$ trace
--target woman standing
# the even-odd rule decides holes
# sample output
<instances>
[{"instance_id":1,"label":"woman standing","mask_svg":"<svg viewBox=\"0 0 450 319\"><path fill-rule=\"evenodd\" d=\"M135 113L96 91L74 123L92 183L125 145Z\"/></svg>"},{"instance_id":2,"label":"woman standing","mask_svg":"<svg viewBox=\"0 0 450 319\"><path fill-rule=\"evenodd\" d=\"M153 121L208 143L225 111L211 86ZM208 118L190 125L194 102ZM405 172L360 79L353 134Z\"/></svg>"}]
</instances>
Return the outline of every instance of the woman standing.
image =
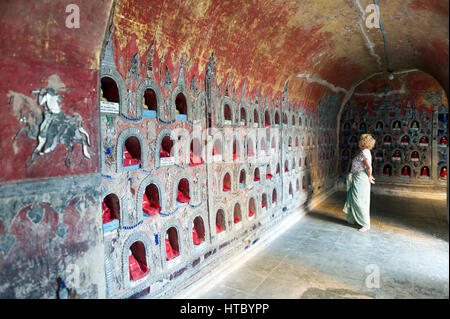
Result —
<instances>
[{"instance_id":1,"label":"woman standing","mask_svg":"<svg viewBox=\"0 0 450 319\"><path fill-rule=\"evenodd\" d=\"M356 223L362 227L358 231L364 232L370 229L370 192L371 184L375 184L375 180L372 174L372 158L370 150L375 146L375 139L369 134L362 134L359 143L360 152L353 158L352 163L351 171L347 179L347 199L343 209L346 214L346 219L351 225Z\"/></svg>"}]
</instances>

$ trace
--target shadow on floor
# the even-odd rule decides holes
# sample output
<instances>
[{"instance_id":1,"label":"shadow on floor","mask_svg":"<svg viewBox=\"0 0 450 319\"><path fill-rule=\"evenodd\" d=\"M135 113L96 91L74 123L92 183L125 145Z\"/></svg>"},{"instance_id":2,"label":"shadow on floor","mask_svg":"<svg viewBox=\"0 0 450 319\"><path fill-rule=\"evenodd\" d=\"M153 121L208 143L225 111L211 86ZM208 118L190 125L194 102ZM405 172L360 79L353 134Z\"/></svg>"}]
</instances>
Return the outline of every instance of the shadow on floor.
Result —
<instances>
[{"instance_id":1,"label":"shadow on floor","mask_svg":"<svg viewBox=\"0 0 450 319\"><path fill-rule=\"evenodd\" d=\"M393 196L372 194L371 197L371 221L379 221L397 227L427 235L449 242L449 230L447 221L439 217L435 214L434 209L431 205L417 208L420 204L414 204L420 200ZM309 212L308 215L317 219L342 225L355 228L360 228L357 226L353 226L347 223L345 219L345 213L339 211L338 207L344 207L346 196L345 192L340 191L333 194L331 198L334 205L332 210L325 209L320 205L315 209Z\"/></svg>"},{"instance_id":2,"label":"shadow on floor","mask_svg":"<svg viewBox=\"0 0 450 319\"><path fill-rule=\"evenodd\" d=\"M352 225L348 223L345 219L345 215L343 212L344 216L343 217L339 217L329 213L319 210L315 209L313 210L308 212L308 216L322 221L329 222L337 224L344 226L347 226L351 228L360 228L355 225Z\"/></svg>"}]
</instances>

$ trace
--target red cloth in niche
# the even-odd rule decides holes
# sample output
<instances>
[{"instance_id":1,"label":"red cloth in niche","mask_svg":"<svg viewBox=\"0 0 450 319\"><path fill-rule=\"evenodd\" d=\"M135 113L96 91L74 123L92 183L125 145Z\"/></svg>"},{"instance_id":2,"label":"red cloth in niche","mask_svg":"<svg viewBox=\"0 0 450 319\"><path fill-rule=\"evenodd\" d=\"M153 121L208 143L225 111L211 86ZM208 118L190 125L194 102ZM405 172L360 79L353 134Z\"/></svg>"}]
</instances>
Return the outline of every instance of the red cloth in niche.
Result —
<instances>
[{"instance_id":1,"label":"red cloth in niche","mask_svg":"<svg viewBox=\"0 0 450 319\"><path fill-rule=\"evenodd\" d=\"M261 204L262 208L266 207L266 203L265 202L261 202Z\"/></svg>"},{"instance_id":2,"label":"red cloth in niche","mask_svg":"<svg viewBox=\"0 0 450 319\"><path fill-rule=\"evenodd\" d=\"M223 232L223 228L216 224L216 233L220 233L222 230Z\"/></svg>"},{"instance_id":3,"label":"red cloth in niche","mask_svg":"<svg viewBox=\"0 0 450 319\"><path fill-rule=\"evenodd\" d=\"M443 178L447 178L447 170L448 169L444 168L441 170L440 177Z\"/></svg>"},{"instance_id":4,"label":"red cloth in niche","mask_svg":"<svg viewBox=\"0 0 450 319\"><path fill-rule=\"evenodd\" d=\"M149 268L145 265L137 260L136 259L133 255L129 255L129 268L131 280L135 281L145 277L149 271Z\"/></svg>"},{"instance_id":5,"label":"red cloth in niche","mask_svg":"<svg viewBox=\"0 0 450 319\"><path fill-rule=\"evenodd\" d=\"M254 179L254 181L259 181L260 179L260 178L255 176Z\"/></svg>"},{"instance_id":6,"label":"red cloth in niche","mask_svg":"<svg viewBox=\"0 0 450 319\"><path fill-rule=\"evenodd\" d=\"M103 214L102 218L103 220L103 224L105 224L114 220L115 219L111 218L111 214L110 210L103 201L102 206L103 210Z\"/></svg>"},{"instance_id":7,"label":"red cloth in niche","mask_svg":"<svg viewBox=\"0 0 450 319\"><path fill-rule=\"evenodd\" d=\"M201 244L202 240L200 239L199 238L197 233L195 227L192 228L193 232L193 239L194 245L197 245Z\"/></svg>"},{"instance_id":8,"label":"red cloth in niche","mask_svg":"<svg viewBox=\"0 0 450 319\"><path fill-rule=\"evenodd\" d=\"M228 187L224 184L223 187L223 191L229 191L232 189Z\"/></svg>"},{"instance_id":9,"label":"red cloth in niche","mask_svg":"<svg viewBox=\"0 0 450 319\"><path fill-rule=\"evenodd\" d=\"M151 216L155 216L155 215L160 213L161 209L160 205L151 199L149 200L144 192L143 199L142 208L145 213Z\"/></svg>"},{"instance_id":10,"label":"red cloth in niche","mask_svg":"<svg viewBox=\"0 0 450 319\"><path fill-rule=\"evenodd\" d=\"M250 217L254 216L254 212L250 210L249 211L249 217Z\"/></svg>"},{"instance_id":11,"label":"red cloth in niche","mask_svg":"<svg viewBox=\"0 0 450 319\"><path fill-rule=\"evenodd\" d=\"M267 173L266 175L266 179L272 179L273 175L272 177L272 174Z\"/></svg>"},{"instance_id":12,"label":"red cloth in niche","mask_svg":"<svg viewBox=\"0 0 450 319\"><path fill-rule=\"evenodd\" d=\"M165 239L166 249L166 260L168 261L173 259L179 256L179 252L173 249L170 243L169 239Z\"/></svg>"},{"instance_id":13,"label":"red cloth in niche","mask_svg":"<svg viewBox=\"0 0 450 319\"><path fill-rule=\"evenodd\" d=\"M233 153L233 160L235 160L239 157L238 153Z\"/></svg>"},{"instance_id":14,"label":"red cloth in niche","mask_svg":"<svg viewBox=\"0 0 450 319\"><path fill-rule=\"evenodd\" d=\"M177 193L177 201L182 203L186 203L190 201L190 197L187 196L182 193L182 192L178 190Z\"/></svg>"},{"instance_id":15,"label":"red cloth in niche","mask_svg":"<svg viewBox=\"0 0 450 319\"><path fill-rule=\"evenodd\" d=\"M163 158L168 157L170 157L170 153L164 150L163 149L161 145L160 157L165 157Z\"/></svg>"},{"instance_id":16,"label":"red cloth in niche","mask_svg":"<svg viewBox=\"0 0 450 319\"><path fill-rule=\"evenodd\" d=\"M289 172L289 171L286 167L285 172Z\"/></svg>"},{"instance_id":17,"label":"red cloth in niche","mask_svg":"<svg viewBox=\"0 0 450 319\"><path fill-rule=\"evenodd\" d=\"M237 217L234 217L234 223L239 223L240 221L241 220Z\"/></svg>"},{"instance_id":18,"label":"red cloth in niche","mask_svg":"<svg viewBox=\"0 0 450 319\"><path fill-rule=\"evenodd\" d=\"M124 145L123 162L123 166L125 167L134 165L141 164L141 161L138 159L133 158L129 152L128 152L126 147Z\"/></svg>"},{"instance_id":19,"label":"red cloth in niche","mask_svg":"<svg viewBox=\"0 0 450 319\"><path fill-rule=\"evenodd\" d=\"M200 156L193 154L192 150L190 153L190 165L193 166L203 164L204 162L203 160Z\"/></svg>"},{"instance_id":20,"label":"red cloth in niche","mask_svg":"<svg viewBox=\"0 0 450 319\"><path fill-rule=\"evenodd\" d=\"M265 126L267 127L271 125L270 124L269 122L265 122Z\"/></svg>"},{"instance_id":21,"label":"red cloth in niche","mask_svg":"<svg viewBox=\"0 0 450 319\"><path fill-rule=\"evenodd\" d=\"M124 147L124 159L132 159L132 157L130 153L128 151L125 145Z\"/></svg>"}]
</instances>

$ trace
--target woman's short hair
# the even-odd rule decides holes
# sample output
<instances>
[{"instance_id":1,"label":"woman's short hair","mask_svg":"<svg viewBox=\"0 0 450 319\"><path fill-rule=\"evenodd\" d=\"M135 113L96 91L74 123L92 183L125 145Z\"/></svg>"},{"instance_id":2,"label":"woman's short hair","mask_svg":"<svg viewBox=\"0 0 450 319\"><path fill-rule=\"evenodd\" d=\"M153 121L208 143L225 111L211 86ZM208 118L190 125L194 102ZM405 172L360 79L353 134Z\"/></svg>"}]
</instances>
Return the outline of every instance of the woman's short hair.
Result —
<instances>
[{"instance_id":1,"label":"woman's short hair","mask_svg":"<svg viewBox=\"0 0 450 319\"><path fill-rule=\"evenodd\" d=\"M371 150L374 146L376 141L370 134L363 134L360 136L359 145L360 149L367 149Z\"/></svg>"}]
</instances>

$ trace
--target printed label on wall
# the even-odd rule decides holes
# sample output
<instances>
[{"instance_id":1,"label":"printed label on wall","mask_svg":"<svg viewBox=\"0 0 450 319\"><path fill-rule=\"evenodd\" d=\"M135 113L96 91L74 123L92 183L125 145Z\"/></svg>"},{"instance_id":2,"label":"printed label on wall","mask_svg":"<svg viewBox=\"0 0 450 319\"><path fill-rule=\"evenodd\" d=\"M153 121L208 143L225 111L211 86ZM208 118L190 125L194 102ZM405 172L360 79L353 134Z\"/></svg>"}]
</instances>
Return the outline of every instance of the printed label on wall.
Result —
<instances>
[{"instance_id":1,"label":"printed label on wall","mask_svg":"<svg viewBox=\"0 0 450 319\"><path fill-rule=\"evenodd\" d=\"M103 113L110 113L119 114L119 103L104 101L100 101L100 111Z\"/></svg>"}]
</instances>

